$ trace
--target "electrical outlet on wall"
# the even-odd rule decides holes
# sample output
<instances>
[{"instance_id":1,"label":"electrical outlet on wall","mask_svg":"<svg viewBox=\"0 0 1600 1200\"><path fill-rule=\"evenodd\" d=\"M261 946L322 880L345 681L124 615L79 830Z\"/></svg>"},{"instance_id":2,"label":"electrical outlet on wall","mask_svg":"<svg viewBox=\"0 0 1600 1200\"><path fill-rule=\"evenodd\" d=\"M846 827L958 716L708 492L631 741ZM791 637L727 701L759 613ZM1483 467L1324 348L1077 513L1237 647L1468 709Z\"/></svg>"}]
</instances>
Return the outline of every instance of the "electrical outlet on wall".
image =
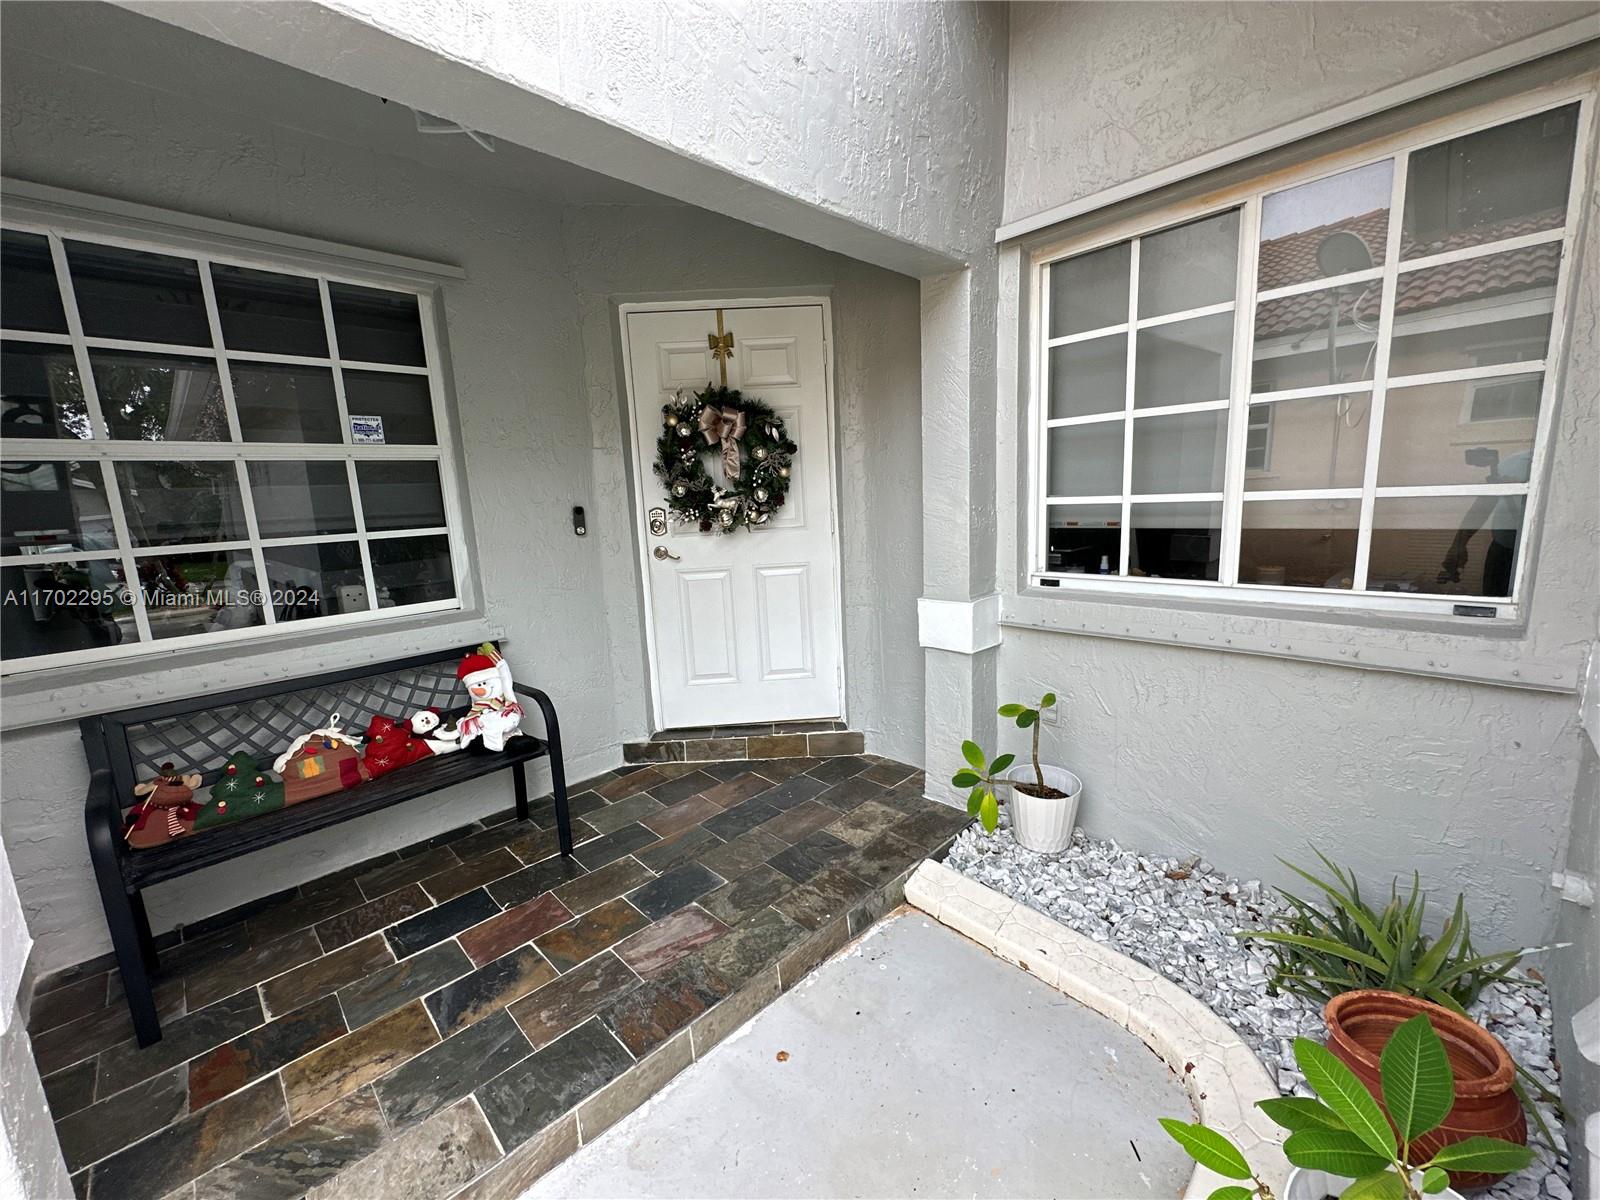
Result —
<instances>
[{"instance_id":1,"label":"electrical outlet on wall","mask_svg":"<svg viewBox=\"0 0 1600 1200\"><path fill-rule=\"evenodd\" d=\"M1040 710L1040 718L1041 724L1049 726L1054 726L1058 724L1058 717L1060 702L1058 697L1057 704L1047 708Z\"/></svg>"}]
</instances>

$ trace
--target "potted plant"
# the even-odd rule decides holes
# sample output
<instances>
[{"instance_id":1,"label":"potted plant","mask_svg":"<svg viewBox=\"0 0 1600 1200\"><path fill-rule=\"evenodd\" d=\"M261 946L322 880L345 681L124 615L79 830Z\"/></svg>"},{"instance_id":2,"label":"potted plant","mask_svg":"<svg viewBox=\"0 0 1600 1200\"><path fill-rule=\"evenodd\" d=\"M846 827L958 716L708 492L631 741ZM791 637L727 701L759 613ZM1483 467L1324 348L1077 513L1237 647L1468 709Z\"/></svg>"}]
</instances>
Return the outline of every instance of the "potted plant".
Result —
<instances>
[{"instance_id":1,"label":"potted plant","mask_svg":"<svg viewBox=\"0 0 1600 1200\"><path fill-rule=\"evenodd\" d=\"M1294 1040L1296 1062L1319 1098L1281 1097L1258 1102L1258 1107L1288 1133L1282 1148L1294 1169L1280 1198L1249 1165L1242 1152L1229 1138L1203 1125L1162 1118L1161 1125L1200 1165L1226 1178L1242 1182L1212 1191L1210 1200L1321 1200L1336 1193L1342 1200L1419 1200L1424 1195L1460 1196L1450 1189L1479 1174L1499 1175L1524 1168L1533 1160L1531 1149L1491 1137L1476 1136L1427 1152L1427 1136L1444 1121L1456 1098L1455 1080L1446 1048L1426 1016L1420 1014L1397 1026L1382 1048L1379 1067L1383 1108L1352 1070L1326 1048L1304 1037Z\"/></svg>"},{"instance_id":2,"label":"potted plant","mask_svg":"<svg viewBox=\"0 0 1600 1200\"><path fill-rule=\"evenodd\" d=\"M967 812L980 820L985 830L992 833L998 825L998 788L1010 788L1009 805L1013 837L1023 848L1042 853L1058 853L1070 843L1083 782L1067 769L1039 763L1040 713L1057 705L1055 693L1045 693L1036 709L1010 702L996 710L999 716L1014 720L1019 729L1032 729L1031 765L1015 766L1015 754L1006 753L989 762L982 748L970 740L962 743L962 754L970 766L951 777L954 786L970 789Z\"/></svg>"}]
</instances>

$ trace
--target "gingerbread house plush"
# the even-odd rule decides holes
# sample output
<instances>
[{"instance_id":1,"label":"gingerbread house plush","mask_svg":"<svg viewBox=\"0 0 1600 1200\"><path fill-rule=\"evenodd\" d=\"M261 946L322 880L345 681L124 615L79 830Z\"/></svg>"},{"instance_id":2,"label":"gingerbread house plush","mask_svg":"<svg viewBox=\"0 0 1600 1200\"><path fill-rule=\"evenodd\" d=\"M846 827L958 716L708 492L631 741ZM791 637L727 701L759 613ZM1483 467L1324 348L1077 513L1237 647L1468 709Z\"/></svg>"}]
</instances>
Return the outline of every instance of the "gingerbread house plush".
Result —
<instances>
[{"instance_id":1,"label":"gingerbread house plush","mask_svg":"<svg viewBox=\"0 0 1600 1200\"><path fill-rule=\"evenodd\" d=\"M369 778L371 774L362 759L359 739L347 733L336 714L326 726L301 735L272 765L283 781L284 804L291 805L353 787Z\"/></svg>"}]
</instances>

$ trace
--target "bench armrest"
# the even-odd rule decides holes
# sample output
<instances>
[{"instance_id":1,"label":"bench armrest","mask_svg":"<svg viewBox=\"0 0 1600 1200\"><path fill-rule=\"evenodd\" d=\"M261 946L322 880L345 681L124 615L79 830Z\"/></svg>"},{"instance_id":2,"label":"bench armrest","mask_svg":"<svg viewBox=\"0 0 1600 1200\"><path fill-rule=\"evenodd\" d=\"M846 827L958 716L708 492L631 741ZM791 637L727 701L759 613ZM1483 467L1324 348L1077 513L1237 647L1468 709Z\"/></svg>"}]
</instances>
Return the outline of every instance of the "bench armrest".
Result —
<instances>
[{"instance_id":1,"label":"bench armrest","mask_svg":"<svg viewBox=\"0 0 1600 1200\"><path fill-rule=\"evenodd\" d=\"M559 753L560 743L559 723L553 703L545 692L533 686L513 681L513 690L515 694L531 699L540 710L544 720L546 729L546 741L552 748L552 753Z\"/></svg>"}]
</instances>

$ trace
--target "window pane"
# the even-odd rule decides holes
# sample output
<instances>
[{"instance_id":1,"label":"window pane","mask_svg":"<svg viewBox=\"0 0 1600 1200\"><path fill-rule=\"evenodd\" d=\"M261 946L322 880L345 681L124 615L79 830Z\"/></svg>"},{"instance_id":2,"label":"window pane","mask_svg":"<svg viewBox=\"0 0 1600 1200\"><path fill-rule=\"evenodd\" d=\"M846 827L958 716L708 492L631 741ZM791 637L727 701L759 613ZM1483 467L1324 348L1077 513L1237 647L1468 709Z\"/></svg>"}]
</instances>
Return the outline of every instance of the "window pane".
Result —
<instances>
[{"instance_id":1,"label":"window pane","mask_svg":"<svg viewBox=\"0 0 1600 1200\"><path fill-rule=\"evenodd\" d=\"M0 344L0 427L7 437L90 439L93 435L72 350L66 346L10 342Z\"/></svg>"},{"instance_id":2,"label":"window pane","mask_svg":"<svg viewBox=\"0 0 1600 1200\"><path fill-rule=\"evenodd\" d=\"M357 464L357 474L366 529L378 531L444 526L446 521L437 463L430 461L400 461L396 462L362 462Z\"/></svg>"},{"instance_id":3,"label":"window pane","mask_svg":"<svg viewBox=\"0 0 1600 1200\"><path fill-rule=\"evenodd\" d=\"M36 564L0 567L0 588L17 602L0 605L0 643L7 661L136 642L139 638L119 560L41 560Z\"/></svg>"},{"instance_id":4,"label":"window pane","mask_svg":"<svg viewBox=\"0 0 1600 1200\"><path fill-rule=\"evenodd\" d=\"M1053 496L1121 495L1123 480L1123 432L1126 421L1120 420L1049 429L1048 477L1047 494Z\"/></svg>"},{"instance_id":5,"label":"window pane","mask_svg":"<svg viewBox=\"0 0 1600 1200\"><path fill-rule=\"evenodd\" d=\"M1091 415L1125 409L1126 399L1127 334L1119 334L1055 347L1049 350L1050 376L1050 418L1060 418Z\"/></svg>"},{"instance_id":6,"label":"window pane","mask_svg":"<svg viewBox=\"0 0 1600 1200\"><path fill-rule=\"evenodd\" d=\"M230 367L242 436L246 441L273 442L337 443L342 441L332 372L329 368L270 364L246 364L234 362Z\"/></svg>"},{"instance_id":7,"label":"window pane","mask_svg":"<svg viewBox=\"0 0 1600 1200\"><path fill-rule=\"evenodd\" d=\"M1305 489L1357 488L1363 484L1371 402L1369 393L1279 401L1255 406L1249 410L1250 429L1245 482L1245 491Z\"/></svg>"},{"instance_id":8,"label":"window pane","mask_svg":"<svg viewBox=\"0 0 1600 1200\"><path fill-rule=\"evenodd\" d=\"M130 533L136 546L155 546L197 542L221 542L243 540L246 535L234 464L217 462L123 462L115 465Z\"/></svg>"},{"instance_id":9,"label":"window pane","mask_svg":"<svg viewBox=\"0 0 1600 1200\"><path fill-rule=\"evenodd\" d=\"M177 358L163 355L91 350L90 360L102 411L113 438L146 441L231 441L216 363L212 360Z\"/></svg>"},{"instance_id":10,"label":"window pane","mask_svg":"<svg viewBox=\"0 0 1600 1200\"><path fill-rule=\"evenodd\" d=\"M1046 569L1053 572L1100 574L1115 574L1120 570L1121 504L1107 505L1052 505L1047 508L1048 521Z\"/></svg>"},{"instance_id":11,"label":"window pane","mask_svg":"<svg viewBox=\"0 0 1600 1200\"><path fill-rule=\"evenodd\" d=\"M1124 323L1128 320L1128 296L1131 267L1130 242L1050 264L1048 284L1050 291L1050 337L1056 337Z\"/></svg>"},{"instance_id":12,"label":"window pane","mask_svg":"<svg viewBox=\"0 0 1600 1200\"><path fill-rule=\"evenodd\" d=\"M137 561L152 637L159 640L249 627L262 622L256 573L250 553L243 551L216 551L143 557Z\"/></svg>"},{"instance_id":13,"label":"window pane","mask_svg":"<svg viewBox=\"0 0 1600 1200\"><path fill-rule=\"evenodd\" d=\"M1413 258L1563 226L1565 219L1577 125L1578 104L1535 115L1413 152L1409 162L1403 236L1403 257Z\"/></svg>"},{"instance_id":14,"label":"window pane","mask_svg":"<svg viewBox=\"0 0 1600 1200\"><path fill-rule=\"evenodd\" d=\"M1238 214L1237 210L1194 222L1140 239L1139 317L1157 316L1232 300L1235 296L1238 241Z\"/></svg>"},{"instance_id":15,"label":"window pane","mask_svg":"<svg viewBox=\"0 0 1600 1200\"><path fill-rule=\"evenodd\" d=\"M213 263L211 268L224 342L229 349L327 358L326 329L317 282L310 278Z\"/></svg>"},{"instance_id":16,"label":"window pane","mask_svg":"<svg viewBox=\"0 0 1600 1200\"><path fill-rule=\"evenodd\" d=\"M381 539L370 543L378 607L387 607L450 599L456 595L447 536L435 535L430 537Z\"/></svg>"},{"instance_id":17,"label":"window pane","mask_svg":"<svg viewBox=\"0 0 1600 1200\"><path fill-rule=\"evenodd\" d=\"M1554 293L1560 262L1560 245L1552 242L1399 275L1389 377L1544 358L1551 326Z\"/></svg>"},{"instance_id":18,"label":"window pane","mask_svg":"<svg viewBox=\"0 0 1600 1200\"><path fill-rule=\"evenodd\" d=\"M1226 413L1219 410L1136 419L1133 424L1132 471L1132 495L1221 491L1223 485L1226 451Z\"/></svg>"},{"instance_id":19,"label":"window pane","mask_svg":"<svg viewBox=\"0 0 1600 1200\"><path fill-rule=\"evenodd\" d=\"M115 247L68 241L65 246L80 318L87 336L188 345L211 345L211 338L204 308L197 263L187 259Z\"/></svg>"},{"instance_id":20,"label":"window pane","mask_svg":"<svg viewBox=\"0 0 1600 1200\"><path fill-rule=\"evenodd\" d=\"M344 376L348 412L355 427L358 417L369 418L364 427L370 431L381 430L382 441L387 444L433 444L437 442L429 383L424 375L391 375L373 372L346 370Z\"/></svg>"},{"instance_id":21,"label":"window pane","mask_svg":"<svg viewBox=\"0 0 1600 1200\"><path fill-rule=\"evenodd\" d=\"M46 553L68 548L87 551L116 549L116 542L99 462L41 462L7 461L0 464L0 553L7 555Z\"/></svg>"},{"instance_id":22,"label":"window pane","mask_svg":"<svg viewBox=\"0 0 1600 1200\"><path fill-rule=\"evenodd\" d=\"M1222 505L1218 503L1136 503L1131 506L1129 574L1136 576L1196 580L1218 580L1221 549Z\"/></svg>"},{"instance_id":23,"label":"window pane","mask_svg":"<svg viewBox=\"0 0 1600 1200\"><path fill-rule=\"evenodd\" d=\"M47 238L43 235L7 230L0 234L0 328L50 332L65 334L68 330Z\"/></svg>"},{"instance_id":24,"label":"window pane","mask_svg":"<svg viewBox=\"0 0 1600 1200\"><path fill-rule=\"evenodd\" d=\"M1251 390L1257 393L1372 380L1381 293L1380 282L1374 282L1296 295L1258 304L1255 321Z\"/></svg>"},{"instance_id":25,"label":"window pane","mask_svg":"<svg viewBox=\"0 0 1600 1200\"><path fill-rule=\"evenodd\" d=\"M1228 398L1231 388L1233 314L1225 313L1137 331L1134 405L1138 408L1213 401Z\"/></svg>"},{"instance_id":26,"label":"window pane","mask_svg":"<svg viewBox=\"0 0 1600 1200\"><path fill-rule=\"evenodd\" d=\"M340 359L347 361L379 362L421 366L426 364L417 297L411 294L334 283L329 286Z\"/></svg>"},{"instance_id":27,"label":"window pane","mask_svg":"<svg viewBox=\"0 0 1600 1200\"><path fill-rule=\"evenodd\" d=\"M1263 201L1257 288L1261 291L1351 273L1384 264L1393 178L1393 159L1353 169L1267 196Z\"/></svg>"},{"instance_id":28,"label":"window pane","mask_svg":"<svg viewBox=\"0 0 1600 1200\"><path fill-rule=\"evenodd\" d=\"M1360 500L1320 500L1254 501L1243 505L1239 580L1243 583L1315 588L1350 589L1353 585L1360 507Z\"/></svg>"},{"instance_id":29,"label":"window pane","mask_svg":"<svg viewBox=\"0 0 1600 1200\"><path fill-rule=\"evenodd\" d=\"M359 547L355 541L303 546L267 548L263 551L276 619L281 622L344 613L368 611L369 606Z\"/></svg>"},{"instance_id":30,"label":"window pane","mask_svg":"<svg viewBox=\"0 0 1600 1200\"><path fill-rule=\"evenodd\" d=\"M355 524L346 465L342 462L258 461L247 464L258 528L263 538L306 536L354 532Z\"/></svg>"},{"instance_id":31,"label":"window pane","mask_svg":"<svg viewBox=\"0 0 1600 1200\"><path fill-rule=\"evenodd\" d=\"M1370 590L1472 595L1493 598L1509 598L1526 499L1520 495L1475 497L1381 498L1375 502L1369 572Z\"/></svg>"},{"instance_id":32,"label":"window pane","mask_svg":"<svg viewBox=\"0 0 1600 1200\"><path fill-rule=\"evenodd\" d=\"M1529 479L1541 375L1450 383L1391 389L1386 399L1378 475L1378 486L1410 486L1527 483ZM1481 388L1499 389L1512 396L1523 384L1534 399L1534 409L1520 420L1472 423L1473 392Z\"/></svg>"}]
</instances>

